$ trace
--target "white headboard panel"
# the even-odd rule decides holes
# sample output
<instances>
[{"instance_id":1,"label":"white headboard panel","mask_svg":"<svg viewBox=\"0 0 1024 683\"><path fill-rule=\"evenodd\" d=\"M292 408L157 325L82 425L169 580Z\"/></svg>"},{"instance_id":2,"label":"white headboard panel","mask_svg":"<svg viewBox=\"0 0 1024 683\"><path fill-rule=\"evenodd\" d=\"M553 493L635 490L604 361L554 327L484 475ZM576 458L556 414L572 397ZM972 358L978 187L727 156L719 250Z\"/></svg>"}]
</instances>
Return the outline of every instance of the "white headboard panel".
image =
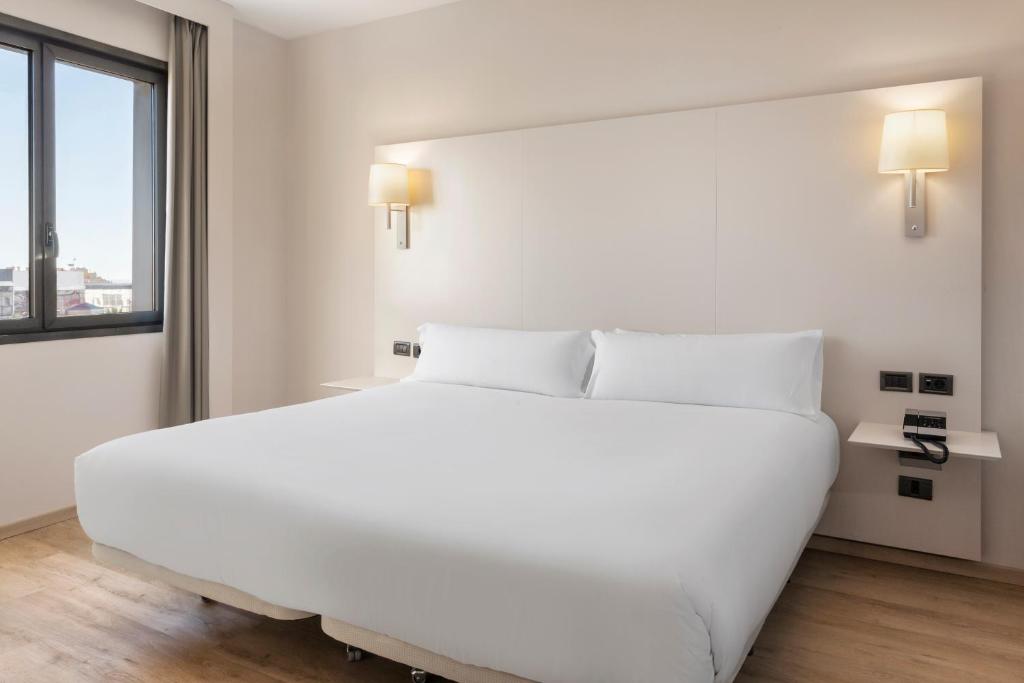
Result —
<instances>
[{"instance_id":1,"label":"white headboard panel","mask_svg":"<svg viewBox=\"0 0 1024 683\"><path fill-rule=\"evenodd\" d=\"M981 78L933 83L378 147L377 160L405 163L413 169L410 250L397 251L381 210L376 215L375 370L381 376L402 376L412 371L413 360L391 355L391 340L416 340L416 326L428 321L533 329L626 328L688 332L780 331L822 327L826 332L825 410L837 421L843 440L860 419L897 422L907 406L946 409L954 429L980 428L981 202ZM842 470L821 533L975 559L980 556L980 470L977 462L959 460L928 476L936 480L936 499L927 504L895 496L896 460L891 454L844 447ZM903 177L876 172L882 119L891 110L945 108L949 122L951 171L928 175L929 234L921 240L903 237ZM879 369L955 373L955 397L878 392Z\"/></svg>"},{"instance_id":2,"label":"white headboard panel","mask_svg":"<svg viewBox=\"0 0 1024 683\"><path fill-rule=\"evenodd\" d=\"M523 277L524 327L532 329L609 329L617 327L669 331L714 332L715 230L715 112L704 110L529 130L524 132Z\"/></svg>"}]
</instances>

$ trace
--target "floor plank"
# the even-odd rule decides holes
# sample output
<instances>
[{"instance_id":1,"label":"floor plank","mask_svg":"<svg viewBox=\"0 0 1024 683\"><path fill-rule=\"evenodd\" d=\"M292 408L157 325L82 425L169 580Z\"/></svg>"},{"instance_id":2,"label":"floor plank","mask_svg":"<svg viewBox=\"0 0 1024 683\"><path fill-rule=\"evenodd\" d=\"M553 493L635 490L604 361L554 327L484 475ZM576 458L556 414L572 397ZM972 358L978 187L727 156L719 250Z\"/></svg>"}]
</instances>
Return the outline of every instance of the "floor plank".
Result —
<instances>
[{"instance_id":1,"label":"floor plank","mask_svg":"<svg viewBox=\"0 0 1024 683\"><path fill-rule=\"evenodd\" d=\"M157 582L103 568L91 561L90 542L74 519L0 542L0 683L22 683L74 681L251 681L258 683L333 681L344 683L395 683L409 680L407 667L376 657L352 664L345 661L344 647L321 632L318 620L275 621L221 605L203 605L197 597ZM815 550L805 552L736 683L860 683L865 681L1001 683L1024 680L1024 588Z\"/></svg>"}]
</instances>

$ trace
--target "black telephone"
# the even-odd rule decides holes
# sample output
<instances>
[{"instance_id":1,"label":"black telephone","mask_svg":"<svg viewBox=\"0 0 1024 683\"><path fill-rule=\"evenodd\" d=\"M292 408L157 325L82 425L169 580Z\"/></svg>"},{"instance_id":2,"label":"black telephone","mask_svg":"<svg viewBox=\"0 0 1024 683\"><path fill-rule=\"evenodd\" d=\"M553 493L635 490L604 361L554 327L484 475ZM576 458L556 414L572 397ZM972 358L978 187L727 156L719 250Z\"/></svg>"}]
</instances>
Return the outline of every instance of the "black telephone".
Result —
<instances>
[{"instance_id":1,"label":"black telephone","mask_svg":"<svg viewBox=\"0 0 1024 683\"><path fill-rule=\"evenodd\" d=\"M906 409L903 424L903 436L915 443L929 461L936 464L943 464L949 460L949 450L945 443L947 436L947 420L945 412L914 409ZM935 456L923 442L928 442L940 448L942 456Z\"/></svg>"}]
</instances>

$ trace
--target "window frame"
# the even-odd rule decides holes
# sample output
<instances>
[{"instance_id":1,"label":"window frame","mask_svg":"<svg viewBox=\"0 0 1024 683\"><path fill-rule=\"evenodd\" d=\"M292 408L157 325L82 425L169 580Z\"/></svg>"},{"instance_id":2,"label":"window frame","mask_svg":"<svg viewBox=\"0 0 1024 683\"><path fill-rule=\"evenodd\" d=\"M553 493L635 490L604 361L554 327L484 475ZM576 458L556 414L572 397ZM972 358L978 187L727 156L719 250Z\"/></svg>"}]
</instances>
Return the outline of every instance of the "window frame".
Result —
<instances>
[{"instance_id":1,"label":"window frame","mask_svg":"<svg viewBox=\"0 0 1024 683\"><path fill-rule=\"evenodd\" d=\"M4 15L0 13L0 44L28 53L29 159L29 317L16 320L0 320L0 344L163 331L164 285L166 216L167 82L167 66L165 62ZM152 166L145 174L152 205L152 229L137 221L133 223L133 243L141 234L152 242L153 310L61 317L57 315L57 250L46 245L48 226L56 226L59 246L60 225L56 225L55 150L55 67L58 61L152 85L149 160ZM142 177L137 170L133 186L137 190Z\"/></svg>"}]
</instances>

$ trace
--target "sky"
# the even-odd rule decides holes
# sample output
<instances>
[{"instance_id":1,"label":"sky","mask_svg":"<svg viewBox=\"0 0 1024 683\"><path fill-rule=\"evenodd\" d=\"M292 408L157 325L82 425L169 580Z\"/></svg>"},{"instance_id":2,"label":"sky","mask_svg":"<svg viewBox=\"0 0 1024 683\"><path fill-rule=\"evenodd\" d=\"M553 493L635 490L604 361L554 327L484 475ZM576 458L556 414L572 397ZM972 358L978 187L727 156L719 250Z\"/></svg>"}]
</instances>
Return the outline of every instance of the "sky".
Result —
<instances>
[{"instance_id":1,"label":"sky","mask_svg":"<svg viewBox=\"0 0 1024 683\"><path fill-rule=\"evenodd\" d=\"M132 266L132 182L134 85L131 81L58 62L55 72L55 141L57 224L60 241L59 268L73 264L86 267L111 281L130 282ZM25 53L0 48L0 267L28 265L28 61Z\"/></svg>"}]
</instances>

